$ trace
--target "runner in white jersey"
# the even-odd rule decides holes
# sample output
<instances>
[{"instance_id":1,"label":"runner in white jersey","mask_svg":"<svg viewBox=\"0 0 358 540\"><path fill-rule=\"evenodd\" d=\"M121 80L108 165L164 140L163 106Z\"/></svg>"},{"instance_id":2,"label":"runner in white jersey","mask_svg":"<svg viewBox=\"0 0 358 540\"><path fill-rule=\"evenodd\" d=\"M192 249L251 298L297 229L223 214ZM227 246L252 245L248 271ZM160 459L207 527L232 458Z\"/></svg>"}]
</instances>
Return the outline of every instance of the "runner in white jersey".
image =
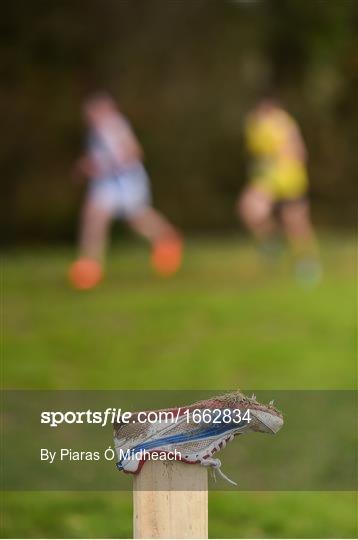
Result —
<instances>
[{"instance_id":1,"label":"runner in white jersey","mask_svg":"<svg viewBox=\"0 0 358 540\"><path fill-rule=\"evenodd\" d=\"M80 231L80 257L70 268L70 279L77 288L89 288L97 284L101 276L101 266L103 262L109 227L114 218L124 219L134 231L148 239L153 246L152 261L155 268L162 274L168 275L175 272L180 265L182 244L179 233L160 213L151 206L151 195L149 179L142 163L143 151L135 136L129 123L119 110L111 97L106 94L98 94L86 100L83 109L85 121L89 128L87 150L84 156L78 162L77 169L90 180L83 208ZM92 273L92 279L88 279L88 272Z\"/></svg>"}]
</instances>

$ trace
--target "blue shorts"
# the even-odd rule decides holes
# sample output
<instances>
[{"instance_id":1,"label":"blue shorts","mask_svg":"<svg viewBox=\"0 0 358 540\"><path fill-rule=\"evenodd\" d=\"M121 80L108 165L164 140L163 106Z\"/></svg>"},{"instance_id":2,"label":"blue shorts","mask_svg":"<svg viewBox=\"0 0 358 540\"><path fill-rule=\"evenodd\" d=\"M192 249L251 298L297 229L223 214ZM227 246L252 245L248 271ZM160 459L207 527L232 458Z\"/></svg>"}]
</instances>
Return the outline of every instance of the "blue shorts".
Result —
<instances>
[{"instance_id":1,"label":"blue shorts","mask_svg":"<svg viewBox=\"0 0 358 540\"><path fill-rule=\"evenodd\" d=\"M105 210L109 211L114 217L124 218L133 216L141 211L151 205L151 197L150 182L146 171L141 163L137 163L128 167L115 176L99 178L92 181L89 190L89 198L97 205Z\"/></svg>"}]
</instances>

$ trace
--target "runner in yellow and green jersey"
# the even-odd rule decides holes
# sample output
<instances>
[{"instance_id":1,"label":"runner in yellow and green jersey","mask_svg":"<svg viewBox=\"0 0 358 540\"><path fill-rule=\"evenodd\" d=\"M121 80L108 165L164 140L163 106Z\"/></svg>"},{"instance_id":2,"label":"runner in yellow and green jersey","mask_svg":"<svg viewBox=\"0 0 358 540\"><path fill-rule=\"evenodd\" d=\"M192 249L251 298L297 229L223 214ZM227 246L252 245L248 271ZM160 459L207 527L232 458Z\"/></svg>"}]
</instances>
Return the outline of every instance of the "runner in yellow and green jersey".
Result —
<instances>
[{"instance_id":1,"label":"runner in yellow and green jersey","mask_svg":"<svg viewBox=\"0 0 358 540\"><path fill-rule=\"evenodd\" d=\"M259 241L264 252L270 252L272 241L280 226L286 234L296 259L296 272L299 279L318 282L321 272L320 265L317 258L317 246L310 216L308 196L308 178L306 166L307 152L297 122L278 103L270 99L264 99L248 114L245 124L245 136L247 148L250 155L249 182L237 204L238 213L246 225Z\"/></svg>"}]
</instances>

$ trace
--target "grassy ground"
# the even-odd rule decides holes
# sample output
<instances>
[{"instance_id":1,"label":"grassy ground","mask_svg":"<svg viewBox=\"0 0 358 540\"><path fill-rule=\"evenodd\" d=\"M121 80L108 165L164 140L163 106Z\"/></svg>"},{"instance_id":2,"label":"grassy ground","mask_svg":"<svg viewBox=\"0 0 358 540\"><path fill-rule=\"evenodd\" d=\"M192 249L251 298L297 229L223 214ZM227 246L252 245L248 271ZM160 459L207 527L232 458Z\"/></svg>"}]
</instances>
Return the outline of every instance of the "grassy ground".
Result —
<instances>
[{"instance_id":1,"label":"grassy ground","mask_svg":"<svg viewBox=\"0 0 358 540\"><path fill-rule=\"evenodd\" d=\"M316 289L305 289L293 282L287 257L271 268L261 267L251 246L236 239L198 240L189 243L183 272L169 281L154 278L148 267L146 248L140 244L118 244L112 249L105 282L96 291L78 294L67 287L63 274L72 254L65 250L14 252L8 255L5 267L4 292L5 299L3 380L6 388L83 388L90 389L140 388L273 389L346 389L355 387L355 303L355 245L351 238L328 237L322 242L325 277ZM210 497L210 535L214 537L355 537L355 495L347 493L238 493L212 493ZM8 537L127 537L131 535L131 502L129 493L11 493L4 496L4 532Z\"/></svg>"}]
</instances>

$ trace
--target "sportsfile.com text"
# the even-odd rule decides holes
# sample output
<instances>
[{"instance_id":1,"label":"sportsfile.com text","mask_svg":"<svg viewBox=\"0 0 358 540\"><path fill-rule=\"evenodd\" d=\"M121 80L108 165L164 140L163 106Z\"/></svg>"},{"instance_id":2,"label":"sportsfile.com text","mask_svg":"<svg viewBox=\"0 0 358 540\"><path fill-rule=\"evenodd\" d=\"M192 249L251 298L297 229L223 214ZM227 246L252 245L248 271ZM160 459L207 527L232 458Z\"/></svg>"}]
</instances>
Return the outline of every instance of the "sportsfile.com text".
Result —
<instances>
[{"instance_id":1,"label":"sportsfile.com text","mask_svg":"<svg viewBox=\"0 0 358 540\"><path fill-rule=\"evenodd\" d=\"M222 423L227 424L251 423L251 418L250 409L227 409L214 408L196 409L180 408L173 410L129 412L114 408L108 408L103 411L93 411L89 409L86 411L45 411L41 412L41 424L47 424L51 427L57 427L62 424L96 424L103 428L109 424L121 423L123 424L138 423L174 423L185 422L189 424L218 424Z\"/></svg>"}]
</instances>

